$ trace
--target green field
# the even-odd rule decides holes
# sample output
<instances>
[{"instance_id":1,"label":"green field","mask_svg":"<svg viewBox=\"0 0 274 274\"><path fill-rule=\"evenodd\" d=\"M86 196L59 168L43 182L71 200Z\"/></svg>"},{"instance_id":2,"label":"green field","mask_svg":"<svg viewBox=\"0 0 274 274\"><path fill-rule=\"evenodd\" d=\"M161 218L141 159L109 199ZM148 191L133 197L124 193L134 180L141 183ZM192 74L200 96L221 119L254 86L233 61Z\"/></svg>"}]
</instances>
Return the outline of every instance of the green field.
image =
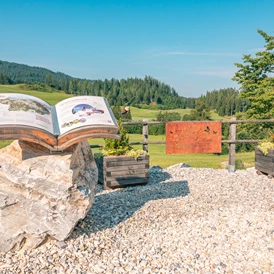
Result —
<instances>
[{"instance_id":1,"label":"green field","mask_svg":"<svg viewBox=\"0 0 274 274\"><path fill-rule=\"evenodd\" d=\"M130 111L132 116L132 119L135 121L141 121L144 119L146 119L151 120L156 118L157 112L158 114L160 110L159 110L140 109L135 107L130 107ZM178 112L181 116L182 117L186 114L190 114L191 110L192 109L173 109L171 110L162 110L162 112L166 112L164 111L171 112ZM218 115L215 111L211 111L211 119L214 120L220 120L229 119L229 117L222 117Z\"/></svg>"},{"instance_id":2,"label":"green field","mask_svg":"<svg viewBox=\"0 0 274 274\"><path fill-rule=\"evenodd\" d=\"M165 145L149 145L150 163L152 165L158 165L162 167L165 167L173 165L177 163L186 163L193 167L207 167L216 169L219 168L223 168L224 164L228 161L228 155L200 154L186 154L182 155L178 154L165 154ZM60 101L72 96L61 92L49 93L34 91L24 90L21 85L0 85L0 93L20 93L32 95L42 99L53 105ZM154 119L159 110L150 110L131 107L131 113L134 120L136 121L144 119ZM254 166L254 152L250 153L237 153L235 158L240 160L248 166ZM142 136L135 134L130 134L130 142L142 142ZM165 135L157 136L153 136L149 135L149 141L165 141ZM89 141L91 145L100 145L104 144L103 139L93 139ZM190 109L177 109L168 111L177 111L182 115L189 113ZM212 112L212 119L217 120L221 120L226 118L218 116L215 112ZM7 145L12 141L0 141L0 148L1 148ZM94 147L93 152L97 152L100 150ZM138 145L137 148L141 148L141 145Z\"/></svg>"},{"instance_id":3,"label":"green field","mask_svg":"<svg viewBox=\"0 0 274 274\"><path fill-rule=\"evenodd\" d=\"M73 96L62 92L56 92L50 93L38 91L28 90L23 89L24 85L0 85L0 93L18 93L30 95L37 97L45 101L51 105L54 105L59 102L67 98L69 98Z\"/></svg>"}]
</instances>

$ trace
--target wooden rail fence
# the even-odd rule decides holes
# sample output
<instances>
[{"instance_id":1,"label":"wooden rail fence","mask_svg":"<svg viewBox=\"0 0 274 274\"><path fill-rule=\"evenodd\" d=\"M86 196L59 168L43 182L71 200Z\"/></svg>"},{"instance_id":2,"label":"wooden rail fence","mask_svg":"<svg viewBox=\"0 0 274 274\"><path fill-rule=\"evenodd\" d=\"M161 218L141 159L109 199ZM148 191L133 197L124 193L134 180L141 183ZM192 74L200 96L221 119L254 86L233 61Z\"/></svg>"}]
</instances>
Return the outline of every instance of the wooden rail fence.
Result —
<instances>
[{"instance_id":1,"label":"wooden rail fence","mask_svg":"<svg viewBox=\"0 0 274 274\"><path fill-rule=\"evenodd\" d=\"M227 143L229 144L229 148L228 171L231 172L235 172L235 158L236 150L235 152L236 143L257 143L263 140L237 140L236 137L236 125L242 123L274 123L274 119L251 120L236 120L236 118L233 118L229 120L218 120L215 122L220 122L223 124L230 124L229 131L229 140L222 140L222 143ZM155 142L148 141L148 126L151 125L162 124L166 124L166 122L155 121L151 121L143 120L144 121L132 122L124 122L121 124L126 125L131 125L142 124L143 126L142 133L143 139L142 137L142 142L132 142L129 144L134 145L142 145L144 150L148 152L148 145L151 144L166 144L166 142L165 141L161 141ZM91 145L91 148L100 147L102 146L100 145ZM191 121L191 122L195 123L196 122L209 122L207 121ZM178 122L178 121L174 121L174 122ZM183 123L183 121L180 121L181 122Z\"/></svg>"}]
</instances>

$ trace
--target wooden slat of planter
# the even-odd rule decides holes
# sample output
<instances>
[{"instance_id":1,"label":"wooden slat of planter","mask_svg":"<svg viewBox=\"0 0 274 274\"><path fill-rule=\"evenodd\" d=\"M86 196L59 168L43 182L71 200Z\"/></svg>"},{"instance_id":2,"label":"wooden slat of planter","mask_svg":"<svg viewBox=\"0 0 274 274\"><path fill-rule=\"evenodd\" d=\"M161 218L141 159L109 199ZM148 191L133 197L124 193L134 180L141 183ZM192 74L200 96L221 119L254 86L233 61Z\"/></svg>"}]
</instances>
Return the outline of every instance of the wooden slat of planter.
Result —
<instances>
[{"instance_id":1,"label":"wooden slat of planter","mask_svg":"<svg viewBox=\"0 0 274 274\"><path fill-rule=\"evenodd\" d=\"M272 163L274 162L274 158L270 156L266 155L268 156L262 155L256 155L256 160L259 161L267 163Z\"/></svg>"},{"instance_id":2,"label":"wooden slat of planter","mask_svg":"<svg viewBox=\"0 0 274 274\"><path fill-rule=\"evenodd\" d=\"M274 161L274 156L269 155L257 154L256 152L255 156L255 160L258 161L268 163L273 163Z\"/></svg>"},{"instance_id":3,"label":"wooden slat of planter","mask_svg":"<svg viewBox=\"0 0 274 274\"><path fill-rule=\"evenodd\" d=\"M137 161L147 160L149 159L149 155L140 155L136 160L133 158L129 156L123 155L119 155L121 156L110 156L104 157L104 159L106 162L119 161L125 161L123 160L128 161L128 160Z\"/></svg>"},{"instance_id":4,"label":"wooden slat of planter","mask_svg":"<svg viewBox=\"0 0 274 274\"><path fill-rule=\"evenodd\" d=\"M149 179L147 178L134 178L136 179L126 180L114 180L108 181L107 180L106 185L111 188L114 187L112 188L118 187L127 186L139 184L144 184L148 183Z\"/></svg>"},{"instance_id":5,"label":"wooden slat of planter","mask_svg":"<svg viewBox=\"0 0 274 274\"><path fill-rule=\"evenodd\" d=\"M265 155L257 148L255 148L255 168L260 171L269 175L274 175L274 151L272 150L268 150L268 154L266 155Z\"/></svg>"},{"instance_id":6,"label":"wooden slat of planter","mask_svg":"<svg viewBox=\"0 0 274 274\"><path fill-rule=\"evenodd\" d=\"M258 161L258 159L255 163L255 165L258 165L269 169L273 169L274 167L273 168L273 163L272 162Z\"/></svg>"},{"instance_id":7,"label":"wooden slat of planter","mask_svg":"<svg viewBox=\"0 0 274 274\"><path fill-rule=\"evenodd\" d=\"M134 166L138 167L138 168L143 166L149 164L149 163L148 159L141 159L135 160L134 158L128 157L128 159L121 160L112 158L112 162L108 159L102 160L101 158L99 159L95 159L96 163L98 168L105 165L108 168L112 168L114 169L125 166Z\"/></svg>"},{"instance_id":8,"label":"wooden slat of planter","mask_svg":"<svg viewBox=\"0 0 274 274\"><path fill-rule=\"evenodd\" d=\"M139 178L145 178L149 176L149 171L143 170L141 171L123 172L115 172L114 174L111 172L106 172L105 177L106 175L106 179L113 177L119 179L125 179L129 178L129 179L138 177Z\"/></svg>"},{"instance_id":9,"label":"wooden slat of planter","mask_svg":"<svg viewBox=\"0 0 274 274\"><path fill-rule=\"evenodd\" d=\"M108 167L112 167L132 165L143 165L141 164L145 163L149 161L146 159L140 159L136 160L132 158L133 159L123 159L119 160L117 159L113 159L113 161L108 160L110 159L105 160L105 166Z\"/></svg>"},{"instance_id":10,"label":"wooden slat of planter","mask_svg":"<svg viewBox=\"0 0 274 274\"><path fill-rule=\"evenodd\" d=\"M263 162L258 162L255 164L255 168L262 169L266 170L273 171L274 169L273 163L266 164Z\"/></svg>"},{"instance_id":11,"label":"wooden slat of planter","mask_svg":"<svg viewBox=\"0 0 274 274\"><path fill-rule=\"evenodd\" d=\"M261 171L266 170L270 170L268 171L273 172L274 170L274 168L273 163L270 163L266 164L263 162L259 162L258 164L258 161L255 165L255 168L261 170Z\"/></svg>"},{"instance_id":12,"label":"wooden slat of planter","mask_svg":"<svg viewBox=\"0 0 274 274\"><path fill-rule=\"evenodd\" d=\"M110 177L123 178L128 176L129 178L134 176L135 177L139 177L137 176L143 177L147 177L146 172L147 174L146 170L142 170L138 171L137 170L133 170L131 171L126 171L110 172L106 172L106 177Z\"/></svg>"},{"instance_id":13,"label":"wooden slat of planter","mask_svg":"<svg viewBox=\"0 0 274 274\"><path fill-rule=\"evenodd\" d=\"M265 159L257 158L256 157L256 162L255 163L263 165L272 166L273 166L274 163L273 163L271 159L270 160L270 161Z\"/></svg>"},{"instance_id":14,"label":"wooden slat of planter","mask_svg":"<svg viewBox=\"0 0 274 274\"><path fill-rule=\"evenodd\" d=\"M125 166L127 165L122 166L108 167L107 166L107 170L113 172L120 171L137 170L144 170L149 168L149 165L144 163L140 164L142 165L131 165Z\"/></svg>"},{"instance_id":15,"label":"wooden slat of planter","mask_svg":"<svg viewBox=\"0 0 274 274\"><path fill-rule=\"evenodd\" d=\"M141 165L146 162L130 162L124 161L122 162L111 162L105 163L105 166L108 168L115 167L126 166L135 164L136 165Z\"/></svg>"},{"instance_id":16,"label":"wooden slat of planter","mask_svg":"<svg viewBox=\"0 0 274 274\"><path fill-rule=\"evenodd\" d=\"M268 165L273 165L272 159L270 158L268 158L264 156L256 156L256 163L264 164L266 165L270 164Z\"/></svg>"}]
</instances>

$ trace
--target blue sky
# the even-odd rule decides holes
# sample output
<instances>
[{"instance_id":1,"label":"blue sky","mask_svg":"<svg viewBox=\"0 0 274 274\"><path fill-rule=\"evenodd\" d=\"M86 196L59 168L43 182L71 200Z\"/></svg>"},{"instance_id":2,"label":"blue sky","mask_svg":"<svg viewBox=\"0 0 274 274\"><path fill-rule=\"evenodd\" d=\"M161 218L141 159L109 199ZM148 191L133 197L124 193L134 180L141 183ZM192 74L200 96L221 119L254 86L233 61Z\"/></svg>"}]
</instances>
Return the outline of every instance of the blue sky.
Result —
<instances>
[{"instance_id":1,"label":"blue sky","mask_svg":"<svg viewBox=\"0 0 274 274\"><path fill-rule=\"evenodd\" d=\"M131 77L144 78L147 74L175 88L179 95L187 97L198 97L202 94L217 89L238 86L231 79L236 71L235 62L242 62L242 54L253 54L264 47L264 39L257 33L257 29L261 29L270 35L274 35L274 0L198 0L194 1L188 0L155 1L131 0L124 1L60 0L0 0L0 60L19 63L47 68L54 71L59 71L75 77L91 79L121 79Z\"/></svg>"}]
</instances>

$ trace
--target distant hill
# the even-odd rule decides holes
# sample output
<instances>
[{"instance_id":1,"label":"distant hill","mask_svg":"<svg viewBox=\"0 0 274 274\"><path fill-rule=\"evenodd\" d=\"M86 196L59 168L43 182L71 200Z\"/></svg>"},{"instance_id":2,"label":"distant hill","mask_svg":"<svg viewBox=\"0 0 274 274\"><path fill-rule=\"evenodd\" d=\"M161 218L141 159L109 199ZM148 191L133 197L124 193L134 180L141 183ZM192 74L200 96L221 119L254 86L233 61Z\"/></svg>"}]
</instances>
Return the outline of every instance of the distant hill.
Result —
<instances>
[{"instance_id":1,"label":"distant hill","mask_svg":"<svg viewBox=\"0 0 274 274\"><path fill-rule=\"evenodd\" d=\"M64 90L68 84L71 79L77 79L70 76L60 72L54 72L48 69L40 67L32 66L10 62L0 60L0 72L8 77L14 84L25 83L44 83L50 86L60 90Z\"/></svg>"}]
</instances>

